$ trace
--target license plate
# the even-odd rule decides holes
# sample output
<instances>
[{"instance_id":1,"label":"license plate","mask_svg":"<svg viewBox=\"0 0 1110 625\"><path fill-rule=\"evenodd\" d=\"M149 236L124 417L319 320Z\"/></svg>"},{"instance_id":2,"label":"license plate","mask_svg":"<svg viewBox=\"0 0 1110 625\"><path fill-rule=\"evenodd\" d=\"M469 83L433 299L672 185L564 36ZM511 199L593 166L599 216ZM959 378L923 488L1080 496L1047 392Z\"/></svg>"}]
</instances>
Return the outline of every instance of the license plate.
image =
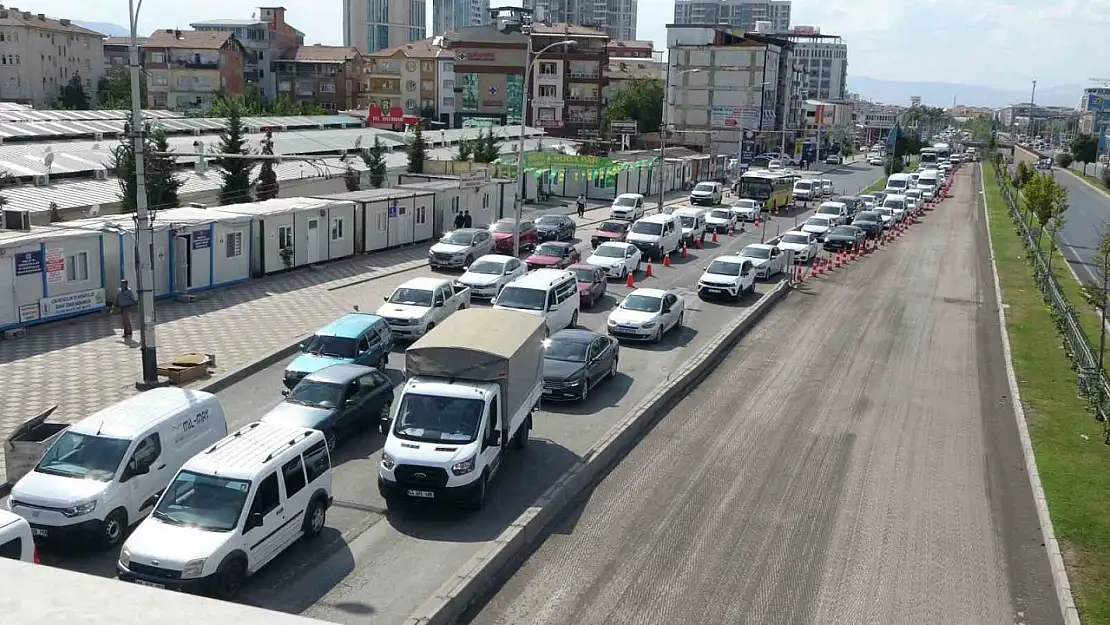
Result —
<instances>
[{"instance_id":1,"label":"license plate","mask_svg":"<svg viewBox=\"0 0 1110 625\"><path fill-rule=\"evenodd\" d=\"M48 537L48 530L36 528L31 529L32 536L44 537Z\"/></svg>"},{"instance_id":2,"label":"license plate","mask_svg":"<svg viewBox=\"0 0 1110 625\"><path fill-rule=\"evenodd\" d=\"M407 490L407 496L428 499L433 499L435 495L433 491L413 490Z\"/></svg>"},{"instance_id":3,"label":"license plate","mask_svg":"<svg viewBox=\"0 0 1110 625\"><path fill-rule=\"evenodd\" d=\"M140 579L136 579L135 582L140 585L153 588L164 589L167 587L163 584L160 584Z\"/></svg>"},{"instance_id":4,"label":"license plate","mask_svg":"<svg viewBox=\"0 0 1110 625\"><path fill-rule=\"evenodd\" d=\"M721 289L705 289L710 293L719 294L723 292Z\"/></svg>"}]
</instances>

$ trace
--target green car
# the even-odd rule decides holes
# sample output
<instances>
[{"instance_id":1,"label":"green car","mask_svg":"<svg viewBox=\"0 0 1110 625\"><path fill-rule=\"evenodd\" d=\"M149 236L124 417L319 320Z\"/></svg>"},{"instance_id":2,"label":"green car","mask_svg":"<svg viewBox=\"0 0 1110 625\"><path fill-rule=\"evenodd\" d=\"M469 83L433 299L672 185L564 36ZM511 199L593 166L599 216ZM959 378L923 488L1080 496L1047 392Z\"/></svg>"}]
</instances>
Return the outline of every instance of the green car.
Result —
<instances>
[{"instance_id":1,"label":"green car","mask_svg":"<svg viewBox=\"0 0 1110 625\"><path fill-rule=\"evenodd\" d=\"M334 364L349 363L375 367L384 372L390 353L394 346L394 337L385 320L376 314L356 312L345 315L322 328L300 346L302 353L287 366L284 374L283 383L287 389L292 389L307 375Z\"/></svg>"}]
</instances>

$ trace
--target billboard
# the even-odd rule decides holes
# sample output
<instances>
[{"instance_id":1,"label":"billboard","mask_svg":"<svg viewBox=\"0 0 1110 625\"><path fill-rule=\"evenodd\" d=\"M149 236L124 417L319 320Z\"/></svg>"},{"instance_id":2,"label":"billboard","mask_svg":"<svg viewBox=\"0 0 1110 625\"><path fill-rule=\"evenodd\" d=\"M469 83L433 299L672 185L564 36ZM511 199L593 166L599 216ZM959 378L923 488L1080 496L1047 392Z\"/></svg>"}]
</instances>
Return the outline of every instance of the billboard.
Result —
<instances>
[{"instance_id":1,"label":"billboard","mask_svg":"<svg viewBox=\"0 0 1110 625\"><path fill-rule=\"evenodd\" d=\"M1088 92L1087 97L1086 110L1100 113L1110 111L1110 96L1092 92Z\"/></svg>"},{"instance_id":2,"label":"billboard","mask_svg":"<svg viewBox=\"0 0 1110 625\"><path fill-rule=\"evenodd\" d=\"M744 127L750 129L759 127L760 119L760 108L753 106L712 106L710 124L714 128L723 128L728 129Z\"/></svg>"}]
</instances>

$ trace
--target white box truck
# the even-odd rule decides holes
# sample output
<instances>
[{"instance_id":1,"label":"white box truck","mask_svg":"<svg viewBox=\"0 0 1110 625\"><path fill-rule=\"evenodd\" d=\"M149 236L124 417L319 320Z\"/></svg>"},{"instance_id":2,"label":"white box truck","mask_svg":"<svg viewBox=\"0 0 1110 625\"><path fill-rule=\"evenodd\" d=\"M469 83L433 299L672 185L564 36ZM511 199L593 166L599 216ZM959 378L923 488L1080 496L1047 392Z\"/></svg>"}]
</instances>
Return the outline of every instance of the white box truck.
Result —
<instances>
[{"instance_id":1,"label":"white box truck","mask_svg":"<svg viewBox=\"0 0 1110 625\"><path fill-rule=\"evenodd\" d=\"M511 441L518 450L527 446L533 415L542 394L544 321L538 317L516 310L466 309L453 314L406 350L406 380L398 395L381 458L378 483L381 494L389 506L408 499L460 504L477 510L485 504L488 483L500 467Z\"/></svg>"}]
</instances>

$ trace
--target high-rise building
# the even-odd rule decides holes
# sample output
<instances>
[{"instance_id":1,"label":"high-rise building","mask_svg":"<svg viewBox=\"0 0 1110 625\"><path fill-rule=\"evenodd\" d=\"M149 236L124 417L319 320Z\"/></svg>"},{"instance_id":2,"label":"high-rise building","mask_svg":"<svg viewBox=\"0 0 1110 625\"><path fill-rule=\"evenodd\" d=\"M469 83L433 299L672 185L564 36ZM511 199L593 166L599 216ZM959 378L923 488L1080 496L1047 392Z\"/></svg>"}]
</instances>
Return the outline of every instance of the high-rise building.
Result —
<instances>
[{"instance_id":1,"label":"high-rise building","mask_svg":"<svg viewBox=\"0 0 1110 625\"><path fill-rule=\"evenodd\" d=\"M784 32L790 28L791 4L790 0L676 0L675 5L674 24L726 25L742 31L755 31L757 22L766 21L771 22L771 31Z\"/></svg>"},{"instance_id":2,"label":"high-rise building","mask_svg":"<svg viewBox=\"0 0 1110 625\"><path fill-rule=\"evenodd\" d=\"M848 61L847 46L837 35L822 35L818 27L799 26L789 31L778 35L792 42L796 63L801 67L803 74L801 88L809 99L828 101L841 101L846 99L847 90L846 81Z\"/></svg>"},{"instance_id":3,"label":"high-rise building","mask_svg":"<svg viewBox=\"0 0 1110 625\"><path fill-rule=\"evenodd\" d=\"M533 11L533 17L536 22L551 24L557 23L575 25L599 30L604 33L612 40L632 41L636 39L638 0L523 0L524 9Z\"/></svg>"},{"instance_id":4,"label":"high-rise building","mask_svg":"<svg viewBox=\"0 0 1110 625\"><path fill-rule=\"evenodd\" d=\"M480 26L488 23L490 6L489 0L433 0L432 32L434 36L444 35L449 31L475 26Z\"/></svg>"},{"instance_id":5,"label":"high-rise building","mask_svg":"<svg viewBox=\"0 0 1110 625\"><path fill-rule=\"evenodd\" d=\"M343 17L344 46L356 47L362 54L368 54L385 49L424 39L426 35L426 7L425 0L344 0Z\"/></svg>"},{"instance_id":6,"label":"high-rise building","mask_svg":"<svg viewBox=\"0 0 1110 625\"><path fill-rule=\"evenodd\" d=\"M231 32L245 49L245 61L244 78L247 84L256 85L264 97L271 100L277 96L276 80L272 64L288 50L304 45L304 33L289 25L285 20L285 7L261 7L257 16L253 12L250 19L220 19L191 23L190 27L200 32Z\"/></svg>"}]
</instances>

